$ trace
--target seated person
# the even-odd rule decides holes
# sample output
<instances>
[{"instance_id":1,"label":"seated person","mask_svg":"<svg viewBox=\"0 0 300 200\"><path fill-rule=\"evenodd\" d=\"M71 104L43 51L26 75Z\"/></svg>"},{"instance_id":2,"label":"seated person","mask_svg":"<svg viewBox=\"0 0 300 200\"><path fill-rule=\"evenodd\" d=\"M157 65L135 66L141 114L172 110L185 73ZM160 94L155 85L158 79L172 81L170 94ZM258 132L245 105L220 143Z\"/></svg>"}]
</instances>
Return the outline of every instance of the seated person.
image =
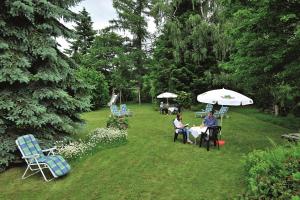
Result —
<instances>
[{"instance_id":1,"label":"seated person","mask_svg":"<svg viewBox=\"0 0 300 200\"><path fill-rule=\"evenodd\" d=\"M163 110L164 106L163 102L160 102L160 107L159 105L160 109L160 113L163 114Z\"/></svg>"},{"instance_id":2,"label":"seated person","mask_svg":"<svg viewBox=\"0 0 300 200\"><path fill-rule=\"evenodd\" d=\"M216 126L218 125L217 119L214 117L213 112L214 111L212 111L208 112L208 115L204 118L203 123L203 125L207 127Z\"/></svg>"},{"instance_id":3,"label":"seated person","mask_svg":"<svg viewBox=\"0 0 300 200\"><path fill-rule=\"evenodd\" d=\"M169 104L163 104L162 110L162 114L168 114L168 112Z\"/></svg>"},{"instance_id":4,"label":"seated person","mask_svg":"<svg viewBox=\"0 0 300 200\"><path fill-rule=\"evenodd\" d=\"M182 116L179 114L177 114L176 119L174 121L174 126L176 127L176 131L178 131L178 133L181 133L186 135L187 137L187 142L192 144L193 143L189 138L189 134L190 132L182 122Z\"/></svg>"}]
</instances>

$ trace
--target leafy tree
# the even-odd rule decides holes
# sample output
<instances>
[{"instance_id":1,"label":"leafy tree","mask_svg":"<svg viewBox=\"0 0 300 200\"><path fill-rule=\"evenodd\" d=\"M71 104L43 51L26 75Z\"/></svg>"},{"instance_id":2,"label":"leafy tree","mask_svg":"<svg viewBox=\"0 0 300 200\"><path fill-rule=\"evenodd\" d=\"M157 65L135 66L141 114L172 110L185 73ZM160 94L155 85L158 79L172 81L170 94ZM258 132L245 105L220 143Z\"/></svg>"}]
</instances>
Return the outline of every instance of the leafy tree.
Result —
<instances>
[{"instance_id":1,"label":"leafy tree","mask_svg":"<svg viewBox=\"0 0 300 200\"><path fill-rule=\"evenodd\" d=\"M161 34L155 43L154 54L154 59L157 63L152 69L152 76L154 79L154 86L158 93L166 90L175 91L187 91L192 92L193 97L213 87L217 83L213 81L214 75L219 73L218 63L227 56L227 49L228 44L224 41L224 37L218 16L218 7L216 1L211 0L203 1L190 1L186 0L180 1L165 1L157 0L153 7L152 13L158 22L163 21L164 23L159 25L161 28Z\"/></svg>"},{"instance_id":2,"label":"leafy tree","mask_svg":"<svg viewBox=\"0 0 300 200\"><path fill-rule=\"evenodd\" d=\"M77 61L81 61L77 58L79 53L80 54L86 54L88 49L90 48L95 37L96 31L94 31L92 27L93 23L89 14L84 7L83 9L79 14L79 19L75 21L76 25L75 26L75 40L71 41L70 42L70 49L66 50L66 54L67 53L73 57Z\"/></svg>"},{"instance_id":3,"label":"leafy tree","mask_svg":"<svg viewBox=\"0 0 300 200\"><path fill-rule=\"evenodd\" d=\"M123 30L128 31L133 36L131 47L130 54L127 59L132 59L133 63L133 71L135 75L135 80L137 80L138 87L141 89L142 87L142 76L146 74L145 61L146 57L145 53L143 49L143 43L147 38L148 34L147 29L147 24L146 17L149 13L150 4L149 0L113 0L113 5L117 12L118 18L111 21L111 28Z\"/></svg>"},{"instance_id":4,"label":"leafy tree","mask_svg":"<svg viewBox=\"0 0 300 200\"><path fill-rule=\"evenodd\" d=\"M14 152L16 147L11 145L18 136L30 133L35 135L39 138L51 139L56 136L74 133L77 127L81 122L79 113L87 110L90 105L90 98L86 92L86 85L80 80L76 78L75 74L76 66L69 58L59 51L55 38L61 36L68 38L72 33L58 21L62 18L69 21L74 19L75 14L68 9L79 1L70 0L62 1L35 1L5 0L0 2L0 132L0 152L1 156L0 163L0 168L2 168L15 158Z\"/></svg>"},{"instance_id":5,"label":"leafy tree","mask_svg":"<svg viewBox=\"0 0 300 200\"><path fill-rule=\"evenodd\" d=\"M299 66L300 62L300 11L300 1L261 0L263 1L223 1L223 5L227 8L225 14L232 26L228 31L235 45L235 49L232 53L230 61L225 64L226 68L231 69L238 87L250 94L253 94L255 101L260 107L267 108L274 106L275 114L285 114L291 109L299 106L300 93L299 92L300 82L299 80L300 70Z\"/></svg>"},{"instance_id":6,"label":"leafy tree","mask_svg":"<svg viewBox=\"0 0 300 200\"><path fill-rule=\"evenodd\" d=\"M104 75L100 72L93 68L83 67L81 67L77 70L77 74L81 80L82 79L86 84L90 85L89 90L90 88L89 93L92 98L91 101L93 108L95 109L106 105L109 100L109 91L108 84L106 80Z\"/></svg>"},{"instance_id":7,"label":"leafy tree","mask_svg":"<svg viewBox=\"0 0 300 200\"><path fill-rule=\"evenodd\" d=\"M132 70L133 66L132 60L129 56L130 50L129 43L129 39L125 37L122 37L119 35L106 29L99 32L87 54L82 56L81 59L82 66L89 68L96 71L104 75L108 83L109 88L112 90L123 91L123 96L127 100L130 96L131 91L130 89L132 86L131 80L133 80L133 74Z\"/></svg>"}]
</instances>

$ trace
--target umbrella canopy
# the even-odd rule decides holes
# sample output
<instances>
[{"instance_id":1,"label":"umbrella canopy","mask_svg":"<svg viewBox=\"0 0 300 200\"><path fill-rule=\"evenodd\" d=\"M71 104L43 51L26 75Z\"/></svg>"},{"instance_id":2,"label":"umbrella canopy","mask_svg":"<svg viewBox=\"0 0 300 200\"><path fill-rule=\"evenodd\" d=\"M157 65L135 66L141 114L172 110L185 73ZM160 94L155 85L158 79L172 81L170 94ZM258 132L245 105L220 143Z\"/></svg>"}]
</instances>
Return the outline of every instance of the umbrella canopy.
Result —
<instances>
[{"instance_id":1,"label":"umbrella canopy","mask_svg":"<svg viewBox=\"0 0 300 200\"><path fill-rule=\"evenodd\" d=\"M218 89L209 91L201 94L197 96L197 101L204 103L215 104L222 105L235 106L239 106L253 104L253 100L247 97L246 96L234 91L225 89L224 88L222 89Z\"/></svg>"},{"instance_id":2,"label":"umbrella canopy","mask_svg":"<svg viewBox=\"0 0 300 200\"><path fill-rule=\"evenodd\" d=\"M157 98L168 98L166 99L171 98L177 98L177 95L173 93L168 92L164 92L166 93L163 93L157 96Z\"/></svg>"}]
</instances>

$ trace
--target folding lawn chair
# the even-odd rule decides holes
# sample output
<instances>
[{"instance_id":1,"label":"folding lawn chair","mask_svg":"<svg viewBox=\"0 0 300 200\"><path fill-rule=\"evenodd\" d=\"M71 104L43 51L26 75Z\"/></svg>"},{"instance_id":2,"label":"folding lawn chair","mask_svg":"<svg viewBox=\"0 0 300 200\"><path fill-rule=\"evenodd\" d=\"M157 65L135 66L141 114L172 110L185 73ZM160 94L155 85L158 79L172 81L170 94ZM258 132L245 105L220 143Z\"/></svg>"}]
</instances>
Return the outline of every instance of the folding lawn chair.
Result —
<instances>
[{"instance_id":1,"label":"folding lawn chair","mask_svg":"<svg viewBox=\"0 0 300 200\"><path fill-rule=\"evenodd\" d=\"M121 104L120 107L120 111L121 115L130 116L132 116L133 113L131 113L133 112L128 109L127 108L126 104Z\"/></svg>"},{"instance_id":2,"label":"folding lawn chair","mask_svg":"<svg viewBox=\"0 0 300 200\"><path fill-rule=\"evenodd\" d=\"M113 105L110 106L111 113L114 115L112 116L121 117L125 115L123 114L119 111L117 106L113 104Z\"/></svg>"},{"instance_id":3,"label":"folding lawn chair","mask_svg":"<svg viewBox=\"0 0 300 200\"><path fill-rule=\"evenodd\" d=\"M213 105L211 104L207 104L205 110L199 111L200 112L195 112L195 116L196 118L206 116L204 115L208 115L206 114L213 110Z\"/></svg>"},{"instance_id":4,"label":"folding lawn chair","mask_svg":"<svg viewBox=\"0 0 300 200\"><path fill-rule=\"evenodd\" d=\"M229 109L229 107L222 106L218 112L217 110L214 114L215 117L217 118L224 117L227 113Z\"/></svg>"},{"instance_id":5,"label":"folding lawn chair","mask_svg":"<svg viewBox=\"0 0 300 200\"><path fill-rule=\"evenodd\" d=\"M69 172L71 168L69 164L68 164L63 157L54 154L55 147L50 149L42 150L34 136L32 134L28 134L17 138L16 143L22 155L22 158L27 162L27 167L23 175L22 174L22 179L25 179L41 171L41 173L45 181L47 182L59 177L65 175ZM54 178L50 179L47 179L43 170L44 169L49 169ZM35 172L26 176L28 170Z\"/></svg>"}]
</instances>

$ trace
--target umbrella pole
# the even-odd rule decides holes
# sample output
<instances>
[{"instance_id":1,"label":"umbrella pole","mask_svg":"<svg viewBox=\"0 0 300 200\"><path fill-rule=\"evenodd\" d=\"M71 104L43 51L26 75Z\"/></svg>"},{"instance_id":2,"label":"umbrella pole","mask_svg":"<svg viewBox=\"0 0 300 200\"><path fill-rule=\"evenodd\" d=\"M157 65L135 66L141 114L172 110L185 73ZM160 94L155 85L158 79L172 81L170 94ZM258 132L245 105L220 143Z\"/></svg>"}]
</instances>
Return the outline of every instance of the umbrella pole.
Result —
<instances>
[{"instance_id":1,"label":"umbrella pole","mask_svg":"<svg viewBox=\"0 0 300 200\"><path fill-rule=\"evenodd\" d=\"M222 128L223 115L221 115L221 124L220 124ZM221 140L221 135L222 129L220 131L220 138Z\"/></svg>"}]
</instances>

